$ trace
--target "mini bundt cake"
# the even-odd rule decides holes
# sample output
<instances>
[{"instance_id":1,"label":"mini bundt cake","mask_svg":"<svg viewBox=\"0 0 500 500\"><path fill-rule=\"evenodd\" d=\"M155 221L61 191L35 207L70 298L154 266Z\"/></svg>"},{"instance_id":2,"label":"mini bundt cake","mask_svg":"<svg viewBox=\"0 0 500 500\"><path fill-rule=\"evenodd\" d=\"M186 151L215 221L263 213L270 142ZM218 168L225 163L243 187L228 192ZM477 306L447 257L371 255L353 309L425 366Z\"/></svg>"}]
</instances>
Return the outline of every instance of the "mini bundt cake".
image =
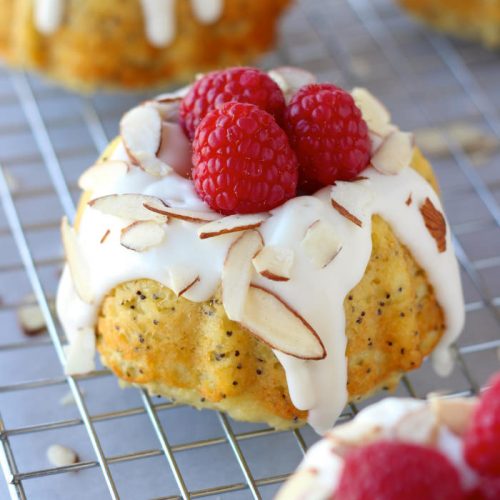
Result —
<instances>
[{"instance_id":1,"label":"mini bundt cake","mask_svg":"<svg viewBox=\"0 0 500 500\"><path fill-rule=\"evenodd\" d=\"M250 61L270 47L274 41L277 21L290 0L255 1L251 0L0 0L0 56L10 64L39 71L60 82L78 90L90 91L97 87L112 88L136 88L159 85L174 81L188 81L196 72Z\"/></svg>"},{"instance_id":2,"label":"mini bundt cake","mask_svg":"<svg viewBox=\"0 0 500 500\"><path fill-rule=\"evenodd\" d=\"M276 500L301 500L305 499L328 500L364 500L370 498L385 500L413 499L496 500L500 495L500 373L492 378L486 391L478 398L453 398L431 394L427 400L387 398L362 410L350 421L328 431L324 437L310 448L296 471L279 491Z\"/></svg>"},{"instance_id":3,"label":"mini bundt cake","mask_svg":"<svg viewBox=\"0 0 500 500\"><path fill-rule=\"evenodd\" d=\"M456 36L480 41L488 47L498 47L500 43L500 0L398 0L401 5L415 17L439 30Z\"/></svg>"},{"instance_id":4,"label":"mini bundt cake","mask_svg":"<svg viewBox=\"0 0 500 500\"><path fill-rule=\"evenodd\" d=\"M451 369L449 347L461 330L464 312L458 268L431 167L412 142L412 137L391 123L388 111L366 89L357 88L350 93L330 84L314 84L312 75L294 68L280 68L267 74L251 68L234 68L205 75L192 86L145 103L123 115L120 135L105 151L99 162L81 176L80 185L84 191L73 229L64 219L61 232L68 261L58 293L58 313L69 340L67 372L76 373L93 369L96 347L103 362L122 380L195 407L225 410L236 419L266 422L281 429L308 422L320 433L332 426L347 401L359 400L382 388L394 388L404 372L417 368L432 351L440 373Z\"/></svg>"}]
</instances>

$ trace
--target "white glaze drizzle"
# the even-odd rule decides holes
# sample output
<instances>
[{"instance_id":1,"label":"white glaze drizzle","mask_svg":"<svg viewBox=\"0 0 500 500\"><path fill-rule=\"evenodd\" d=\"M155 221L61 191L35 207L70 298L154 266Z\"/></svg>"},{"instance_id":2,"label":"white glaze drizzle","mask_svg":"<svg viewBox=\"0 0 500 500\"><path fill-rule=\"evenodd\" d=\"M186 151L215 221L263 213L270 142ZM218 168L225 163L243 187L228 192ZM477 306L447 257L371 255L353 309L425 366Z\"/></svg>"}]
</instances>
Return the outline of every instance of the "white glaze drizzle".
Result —
<instances>
[{"instance_id":1,"label":"white glaze drizzle","mask_svg":"<svg viewBox=\"0 0 500 500\"><path fill-rule=\"evenodd\" d=\"M311 481L308 486L308 491L315 500L326 500L332 498L338 486L342 473L344 461L341 455L334 452L335 445L336 427L322 439L313 445L308 451L298 468L297 472L313 471ZM359 439L369 428L377 428L379 433L377 439L384 440L391 440L395 438L395 429L399 421L408 415L416 411L426 411L431 413L430 407L426 401L407 398L385 398L384 400L369 406L359 412L351 423L357 425L349 434L352 438L357 433ZM443 453L457 469L464 489L472 490L478 481L478 477L471 468L467 466L464 458L462 440L445 426L441 424L438 429L437 438L434 447ZM282 492L277 496L277 500L298 500L304 497L295 494L293 482L296 475L291 475L289 488L284 488ZM417 431L408 441L416 444ZM429 443L419 442L425 446Z\"/></svg>"},{"instance_id":2,"label":"white glaze drizzle","mask_svg":"<svg viewBox=\"0 0 500 500\"><path fill-rule=\"evenodd\" d=\"M463 325L464 311L459 273L448 229L446 253L438 253L435 242L424 225L419 207L427 196L438 209L442 210L440 200L428 183L409 166L395 176L384 175L371 168L362 173L368 180L350 183L352 194L344 203L363 220L363 227L356 226L331 207L329 186L313 196L297 197L272 211L273 216L259 227L266 244L291 248L295 254L292 276L289 282L274 282L256 274L254 281L279 295L307 320L319 334L328 352L328 357L320 361L305 361L274 351L285 369L291 398L296 408L309 410L309 423L320 433L332 426L347 401L346 379L347 375L344 298L363 276L371 254L371 216L378 213L390 224L400 241L407 246L426 273L446 316L446 331L436 350L439 354L436 358L441 365L441 373L449 370L448 346L456 339ZM231 234L205 240L197 238L197 224L176 220L169 222L165 241L160 245L140 254L126 249L119 244L119 232L128 222L86 207L81 220L78 237L84 254L91 266L95 300L93 305L83 304L74 291L69 272L65 269L58 294L58 311L69 340L81 329L95 324L98 307L106 293L120 283L139 278L150 278L172 288L173 273L190 272L200 276L200 281L185 294L191 301L204 301L211 297L219 285L223 262L229 246L238 235ZM175 174L159 179L135 168L112 185L104 185L91 195L95 197L117 193L142 193L160 197L171 206L207 212L207 208L197 196L191 182ZM319 218L333 225L342 242L343 250L325 269L317 269L304 254L300 243L309 225ZM113 159L128 159L121 143L113 153ZM340 182L333 190L333 197L343 189ZM110 233L104 244L100 243L101 237L109 229ZM413 201L410 207L404 204L411 192Z\"/></svg>"},{"instance_id":3,"label":"white glaze drizzle","mask_svg":"<svg viewBox=\"0 0 500 500\"><path fill-rule=\"evenodd\" d=\"M140 0L143 10L145 31L147 38L151 44L157 47L166 47L172 42L176 34L176 0ZM65 0L34 0L34 18L36 28L45 35L53 34L61 24L64 12ZM210 24L216 22L222 14L224 6L224 0L191 0L191 8L196 19L203 24Z\"/></svg>"}]
</instances>

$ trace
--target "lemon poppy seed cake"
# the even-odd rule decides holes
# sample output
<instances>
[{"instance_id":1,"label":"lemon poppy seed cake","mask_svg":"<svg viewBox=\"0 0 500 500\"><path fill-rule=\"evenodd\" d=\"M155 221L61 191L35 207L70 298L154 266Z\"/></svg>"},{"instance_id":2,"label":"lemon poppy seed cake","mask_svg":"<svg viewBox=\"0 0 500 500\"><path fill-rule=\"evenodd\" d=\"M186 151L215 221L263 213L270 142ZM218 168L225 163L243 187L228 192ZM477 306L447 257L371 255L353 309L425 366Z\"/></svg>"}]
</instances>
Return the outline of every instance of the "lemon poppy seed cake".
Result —
<instances>
[{"instance_id":1,"label":"lemon poppy seed cake","mask_svg":"<svg viewBox=\"0 0 500 500\"><path fill-rule=\"evenodd\" d=\"M96 349L102 360L122 381L196 407L224 410L235 418L285 428L308 422L320 433L332 426L345 404L369 396L381 388L394 389L403 373L418 367L431 352L438 372L445 374L451 370L450 346L462 329L464 310L458 268L432 168L413 143L412 136L394 125L386 108L365 89L357 88L349 92L331 84L317 84L310 72L283 66L267 73L251 68L240 67L208 73L188 87L144 103L123 115L119 134L95 164L80 177L83 193L73 228L63 219L62 233L67 261L57 296L58 312L69 341L66 370L74 374L94 369Z\"/></svg>"},{"instance_id":2,"label":"lemon poppy seed cake","mask_svg":"<svg viewBox=\"0 0 500 500\"><path fill-rule=\"evenodd\" d=\"M159 85L174 81L188 81L197 72L249 61L270 48L274 41L278 20L290 0L255 1L251 0L0 0L0 56L10 64L39 71L60 82L78 90L90 91L97 87L112 88L136 88Z\"/></svg>"},{"instance_id":3,"label":"lemon poppy seed cake","mask_svg":"<svg viewBox=\"0 0 500 500\"><path fill-rule=\"evenodd\" d=\"M489 47L498 47L500 43L500 0L399 0L400 5L418 19L441 31L463 38L481 41L485 45Z\"/></svg>"}]
</instances>

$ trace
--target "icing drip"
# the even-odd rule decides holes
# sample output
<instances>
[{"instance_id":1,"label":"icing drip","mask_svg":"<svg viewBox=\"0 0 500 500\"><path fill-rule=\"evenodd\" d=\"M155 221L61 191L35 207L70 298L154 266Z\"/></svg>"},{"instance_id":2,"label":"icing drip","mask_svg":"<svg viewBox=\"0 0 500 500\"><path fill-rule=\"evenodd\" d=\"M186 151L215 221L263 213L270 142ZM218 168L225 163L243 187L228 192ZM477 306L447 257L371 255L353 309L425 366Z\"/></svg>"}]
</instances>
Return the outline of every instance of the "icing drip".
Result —
<instances>
[{"instance_id":1,"label":"icing drip","mask_svg":"<svg viewBox=\"0 0 500 500\"><path fill-rule=\"evenodd\" d=\"M176 34L176 27L175 14L176 0L140 0L143 11L146 36L150 43L157 47L166 47L172 42ZM36 28L42 33L47 35L55 32L61 24L64 12L65 0L34 0L34 15ZM224 0L191 0L191 5L194 16L201 24L208 24L216 22L221 16L224 5Z\"/></svg>"},{"instance_id":2,"label":"icing drip","mask_svg":"<svg viewBox=\"0 0 500 500\"><path fill-rule=\"evenodd\" d=\"M49 35L55 32L61 24L64 12L64 0L35 0L34 9L34 20L36 28L42 33L46 35Z\"/></svg>"},{"instance_id":3,"label":"icing drip","mask_svg":"<svg viewBox=\"0 0 500 500\"><path fill-rule=\"evenodd\" d=\"M428 197L438 210L442 210L440 200L429 184L410 167L406 167L397 175L383 175L371 167L362 173L367 180L324 188L313 196L296 197L272 211L272 216L263 223L259 229L266 244L291 249L295 255L291 279L287 281L271 281L255 273L253 282L277 294L311 324L322 340L328 354L325 359L318 361L303 360L275 351L285 370L291 398L296 408L309 410L309 423L319 432L324 432L333 425L347 401L347 374L344 299L362 278L371 255L371 217L377 213L388 222L401 242L406 245L420 266L425 270L446 317L446 331L438 346L436 360L441 372L449 370L448 348L460 333L464 319L463 302L457 262L453 252L449 230L446 235L447 251L437 253L436 243L425 226L419 207ZM153 278L171 289L178 273L190 272L201 280L186 292L185 297L193 301L205 301L211 297L219 285L224 260L230 245L238 237L238 233L202 240L197 235L198 225L179 220L170 220L164 242L144 252L129 251L120 245L120 231L128 222L87 207L82 215L78 236L82 252L91 266L91 280L95 299L92 305L85 304L76 295L68 269L64 272L58 294L57 306L61 321L70 341L83 329L94 326L99 306L106 293L120 283L139 278ZM207 207L197 196L191 182L173 173L163 178L153 177L138 168L132 168L126 175L92 193L92 198L117 193L139 193L161 197L169 206L207 212ZM342 250L326 268L317 268L307 256L301 242L308 227L319 218L334 227L342 243ZM355 225L332 208L330 194L334 197L341 197L346 208L355 212L362 222L362 228ZM121 143L113 153L113 159L127 160L127 155ZM109 234L104 245L99 241L109 229ZM413 202L409 207L405 202L411 192Z\"/></svg>"}]
</instances>

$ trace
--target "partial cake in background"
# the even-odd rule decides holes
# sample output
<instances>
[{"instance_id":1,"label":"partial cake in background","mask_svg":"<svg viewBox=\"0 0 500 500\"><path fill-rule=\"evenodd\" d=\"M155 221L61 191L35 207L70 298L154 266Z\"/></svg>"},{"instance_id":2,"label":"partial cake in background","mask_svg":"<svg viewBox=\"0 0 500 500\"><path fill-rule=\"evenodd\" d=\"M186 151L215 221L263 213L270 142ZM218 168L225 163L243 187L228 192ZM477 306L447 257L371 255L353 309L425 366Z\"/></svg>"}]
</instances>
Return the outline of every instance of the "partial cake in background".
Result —
<instances>
[{"instance_id":1,"label":"partial cake in background","mask_svg":"<svg viewBox=\"0 0 500 500\"><path fill-rule=\"evenodd\" d=\"M121 119L121 136L111 143L98 163L81 176L80 185L84 190L74 227L63 221L63 239L68 261L58 293L57 309L69 340L67 372L76 373L93 369L96 348L103 362L123 381L197 407L224 410L236 419L265 422L280 429L309 422L319 433L330 428L347 403L396 386L402 374L418 367L432 352L437 370L444 375L453 368L449 348L462 330L464 310L458 267L431 166L413 145L412 136L395 126L387 109L365 89L357 88L352 93L328 83L315 84L313 75L297 68L279 68L267 74L254 68L233 68L206 74L190 86L134 107Z\"/></svg>"},{"instance_id":2,"label":"partial cake in background","mask_svg":"<svg viewBox=\"0 0 500 500\"><path fill-rule=\"evenodd\" d=\"M75 89L88 91L98 87L131 89L189 80L198 72L248 62L272 46L274 41L278 19L290 0L102 0L0 0L0 54L9 64L39 71L58 81Z\"/></svg>"},{"instance_id":3,"label":"partial cake in background","mask_svg":"<svg viewBox=\"0 0 500 500\"><path fill-rule=\"evenodd\" d=\"M428 400L388 398L362 410L352 420L329 431L323 439L311 447L299 467L278 493L276 500L413 500L498 500L500 496L500 373L490 380L489 386L480 398L446 398L431 394Z\"/></svg>"},{"instance_id":4,"label":"partial cake in background","mask_svg":"<svg viewBox=\"0 0 500 500\"><path fill-rule=\"evenodd\" d=\"M500 0L397 0L407 11L420 20L431 25L435 28L458 37L481 41L485 45L492 48L500 46Z\"/></svg>"}]
</instances>

